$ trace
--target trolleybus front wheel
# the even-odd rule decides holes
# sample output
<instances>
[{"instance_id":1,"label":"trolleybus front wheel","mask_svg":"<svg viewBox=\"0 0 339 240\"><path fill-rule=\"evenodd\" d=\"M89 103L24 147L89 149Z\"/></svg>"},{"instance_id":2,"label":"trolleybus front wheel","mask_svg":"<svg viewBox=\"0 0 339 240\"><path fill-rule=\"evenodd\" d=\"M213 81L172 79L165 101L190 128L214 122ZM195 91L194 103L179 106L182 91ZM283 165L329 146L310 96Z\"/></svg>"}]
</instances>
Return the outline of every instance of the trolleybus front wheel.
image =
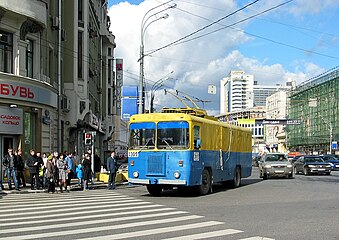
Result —
<instances>
[{"instance_id":1,"label":"trolleybus front wheel","mask_svg":"<svg viewBox=\"0 0 339 240\"><path fill-rule=\"evenodd\" d=\"M160 185L148 185L146 186L149 193L150 194L153 196L160 196L162 191L162 186Z\"/></svg>"},{"instance_id":2,"label":"trolleybus front wheel","mask_svg":"<svg viewBox=\"0 0 339 240\"><path fill-rule=\"evenodd\" d=\"M201 195L205 195L209 193L211 189L211 186L212 182L210 172L206 169L204 169L202 173L202 182L200 186L198 186L198 193Z\"/></svg>"}]
</instances>

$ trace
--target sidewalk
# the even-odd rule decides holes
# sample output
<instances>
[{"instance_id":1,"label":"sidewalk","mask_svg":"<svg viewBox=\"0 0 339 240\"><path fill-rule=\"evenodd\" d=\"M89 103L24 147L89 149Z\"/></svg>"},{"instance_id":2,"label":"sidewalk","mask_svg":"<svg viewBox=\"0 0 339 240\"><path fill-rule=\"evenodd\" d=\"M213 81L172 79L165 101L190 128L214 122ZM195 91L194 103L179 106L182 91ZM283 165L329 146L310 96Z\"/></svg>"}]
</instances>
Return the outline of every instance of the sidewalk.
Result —
<instances>
[{"instance_id":1,"label":"sidewalk","mask_svg":"<svg viewBox=\"0 0 339 240\"><path fill-rule=\"evenodd\" d=\"M10 190L6 189L4 190L0 190L0 195L13 194L17 194L36 193L47 193L47 190L31 190L30 188L30 184L26 184L28 185L24 188L20 188L20 190L19 191L15 190ZM104 189L106 189L108 184L100 181L94 180L93 184L89 183L89 190ZM83 189L82 187L77 185L77 179L72 179L70 190L71 191L83 191ZM116 185L117 188L128 187L129 187L128 182L117 182ZM55 193L60 193L60 188L56 186ZM64 193L66 192L65 190Z\"/></svg>"}]
</instances>

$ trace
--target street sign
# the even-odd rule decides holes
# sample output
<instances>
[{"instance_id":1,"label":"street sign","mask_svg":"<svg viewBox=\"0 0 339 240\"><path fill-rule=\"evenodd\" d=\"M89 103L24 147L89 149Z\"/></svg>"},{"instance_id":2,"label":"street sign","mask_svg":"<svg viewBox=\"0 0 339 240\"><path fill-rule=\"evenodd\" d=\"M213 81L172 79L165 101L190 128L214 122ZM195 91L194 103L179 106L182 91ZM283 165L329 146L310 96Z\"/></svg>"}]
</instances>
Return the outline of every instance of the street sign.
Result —
<instances>
[{"instance_id":1,"label":"street sign","mask_svg":"<svg viewBox=\"0 0 339 240\"><path fill-rule=\"evenodd\" d=\"M337 145L337 141L332 141L332 149L335 150L336 150L338 146Z\"/></svg>"}]
</instances>

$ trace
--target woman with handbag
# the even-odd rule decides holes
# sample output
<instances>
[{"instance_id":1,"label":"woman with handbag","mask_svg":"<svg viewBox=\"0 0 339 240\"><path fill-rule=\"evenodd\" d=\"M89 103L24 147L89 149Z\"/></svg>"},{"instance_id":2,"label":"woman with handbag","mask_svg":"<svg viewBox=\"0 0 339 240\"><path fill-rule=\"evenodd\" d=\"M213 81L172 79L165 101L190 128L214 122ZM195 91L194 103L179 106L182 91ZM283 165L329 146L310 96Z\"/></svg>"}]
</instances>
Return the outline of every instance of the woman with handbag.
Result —
<instances>
[{"instance_id":1,"label":"woman with handbag","mask_svg":"<svg viewBox=\"0 0 339 240\"><path fill-rule=\"evenodd\" d=\"M68 172L67 164L65 160L63 155L61 153L57 162L57 166L59 174L59 180L60 190L61 194L63 191L63 187L68 192L70 190L67 190L67 183L68 175L67 170Z\"/></svg>"}]
</instances>

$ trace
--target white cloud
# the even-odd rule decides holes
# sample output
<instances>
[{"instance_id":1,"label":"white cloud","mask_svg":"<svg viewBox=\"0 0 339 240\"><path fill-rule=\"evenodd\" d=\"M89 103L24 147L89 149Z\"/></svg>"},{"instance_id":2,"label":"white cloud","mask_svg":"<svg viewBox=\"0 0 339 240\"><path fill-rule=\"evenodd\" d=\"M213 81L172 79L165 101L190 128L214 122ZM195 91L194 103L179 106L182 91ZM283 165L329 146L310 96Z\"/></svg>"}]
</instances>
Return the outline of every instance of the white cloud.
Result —
<instances>
[{"instance_id":1,"label":"white cloud","mask_svg":"<svg viewBox=\"0 0 339 240\"><path fill-rule=\"evenodd\" d=\"M295 73L287 72L285 68L280 64L266 65L265 62L261 62L256 59L245 56L236 49L239 44L243 44L251 40L241 31L235 31L231 29L226 29L189 42L166 48L145 58L145 76L147 81L148 91L153 83L174 71L170 76L177 80L170 80L165 82L166 88L176 89L192 97L209 101L204 104L204 108L208 109L210 114L219 114L219 81L232 70L240 69L255 75L255 79L261 84L283 83L289 78L301 80L305 80L308 75L301 72L314 72L318 66L313 64L299 63ZM238 8L233 1L213 0L213 8L209 8L178 1L177 9L172 9L165 11L171 16L167 19L162 19L149 25L145 34L145 52L159 48L184 36L210 23L207 19L215 21ZM126 2L110 7L109 12L112 24L110 29L116 37L117 47L115 57L124 59L124 68L125 72L124 85L138 85L139 64L137 60L139 59L140 33L140 26L142 18L147 11L153 7L159 5L159 1L151 0L146 0L138 5L132 5ZM168 95L164 96L164 92L159 90L156 94L156 105L168 107L183 107L181 103L172 96ZM216 85L218 90L216 95L209 95L207 91L208 85ZM224 26L237 20L238 16L234 16L233 20L227 19L222 22ZM201 33L205 33L223 26L217 25ZM205 6L209 2L201 1ZM185 13L185 10L195 15Z\"/></svg>"},{"instance_id":2,"label":"white cloud","mask_svg":"<svg viewBox=\"0 0 339 240\"><path fill-rule=\"evenodd\" d=\"M339 1L337 0L298 0L291 3L295 6L290 8L290 12L296 15L304 14L307 13L312 14L316 14L324 10L328 9L332 7L338 7L339 5Z\"/></svg>"}]
</instances>

